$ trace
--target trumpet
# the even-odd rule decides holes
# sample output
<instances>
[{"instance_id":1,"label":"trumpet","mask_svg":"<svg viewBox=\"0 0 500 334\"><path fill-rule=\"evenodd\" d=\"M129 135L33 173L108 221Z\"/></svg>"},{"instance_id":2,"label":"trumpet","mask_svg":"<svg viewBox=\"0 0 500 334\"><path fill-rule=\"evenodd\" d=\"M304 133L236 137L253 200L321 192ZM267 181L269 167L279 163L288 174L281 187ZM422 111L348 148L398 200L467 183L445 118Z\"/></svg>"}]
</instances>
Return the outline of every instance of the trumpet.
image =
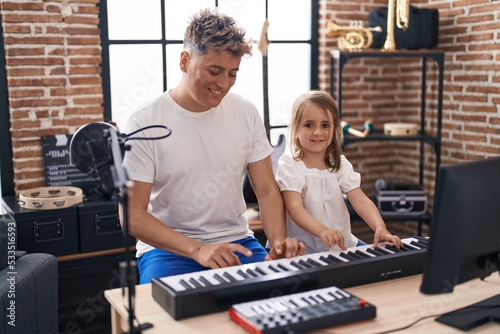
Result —
<instances>
[{"instance_id":1,"label":"trumpet","mask_svg":"<svg viewBox=\"0 0 500 334\"><path fill-rule=\"evenodd\" d=\"M338 40L338 45L339 49L344 50L350 50L361 49L370 47L373 41L373 35L372 31L381 32L383 28L379 27L363 28L361 21L351 21L349 26L341 26L334 23L333 21L328 21L327 28L328 36L331 37L335 36L340 33Z\"/></svg>"},{"instance_id":2,"label":"trumpet","mask_svg":"<svg viewBox=\"0 0 500 334\"><path fill-rule=\"evenodd\" d=\"M409 25L410 5L410 0L388 0L387 29L386 40L383 47L383 50L390 51L394 51L396 48L394 33L394 21L396 18L396 23L397 27L403 30L407 29Z\"/></svg>"}]
</instances>

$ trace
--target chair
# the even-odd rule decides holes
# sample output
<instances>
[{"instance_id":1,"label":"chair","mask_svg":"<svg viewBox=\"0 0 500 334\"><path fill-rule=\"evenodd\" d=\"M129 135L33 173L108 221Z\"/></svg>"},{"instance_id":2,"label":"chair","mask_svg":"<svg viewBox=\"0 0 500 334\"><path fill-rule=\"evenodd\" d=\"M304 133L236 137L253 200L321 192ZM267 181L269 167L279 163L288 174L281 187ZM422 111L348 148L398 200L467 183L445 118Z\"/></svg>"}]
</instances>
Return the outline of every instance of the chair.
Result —
<instances>
[{"instance_id":1,"label":"chair","mask_svg":"<svg viewBox=\"0 0 500 334\"><path fill-rule=\"evenodd\" d=\"M58 333L58 264L56 259L53 255L38 253L27 254L26 252L16 250L12 239L15 235L15 221L0 218L0 296L1 300L0 319L0 333L13 334L37 333L42 334Z\"/></svg>"},{"instance_id":2,"label":"chair","mask_svg":"<svg viewBox=\"0 0 500 334\"><path fill-rule=\"evenodd\" d=\"M252 186L247 173L245 173L242 186L243 188L243 193L245 201L248 207L258 207L258 202ZM281 134L278 139L278 143L274 146L274 150L271 154L271 157L273 168L275 175L277 171L278 161L281 156L284 152L286 148L286 138L284 134Z\"/></svg>"}]
</instances>

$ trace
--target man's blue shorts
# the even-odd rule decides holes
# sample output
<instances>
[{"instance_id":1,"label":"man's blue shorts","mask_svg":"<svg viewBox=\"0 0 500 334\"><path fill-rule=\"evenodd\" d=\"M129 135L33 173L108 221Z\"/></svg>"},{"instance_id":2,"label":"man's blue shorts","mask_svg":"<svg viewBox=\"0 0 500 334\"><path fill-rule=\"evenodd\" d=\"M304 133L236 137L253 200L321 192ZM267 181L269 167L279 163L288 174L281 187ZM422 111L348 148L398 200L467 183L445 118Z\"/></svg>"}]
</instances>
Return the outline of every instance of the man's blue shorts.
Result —
<instances>
[{"instance_id":1,"label":"man's blue shorts","mask_svg":"<svg viewBox=\"0 0 500 334\"><path fill-rule=\"evenodd\" d=\"M190 258L182 256L163 250L157 249L153 249L137 259L140 280L140 284L151 283L153 277L158 278L181 274L206 270L210 268L204 267L197 262ZM253 255L248 257L237 252L235 253L239 258L241 263L244 264L263 261L268 253L264 247L260 244L256 238L252 237L245 238L231 242L240 244L252 251Z\"/></svg>"}]
</instances>

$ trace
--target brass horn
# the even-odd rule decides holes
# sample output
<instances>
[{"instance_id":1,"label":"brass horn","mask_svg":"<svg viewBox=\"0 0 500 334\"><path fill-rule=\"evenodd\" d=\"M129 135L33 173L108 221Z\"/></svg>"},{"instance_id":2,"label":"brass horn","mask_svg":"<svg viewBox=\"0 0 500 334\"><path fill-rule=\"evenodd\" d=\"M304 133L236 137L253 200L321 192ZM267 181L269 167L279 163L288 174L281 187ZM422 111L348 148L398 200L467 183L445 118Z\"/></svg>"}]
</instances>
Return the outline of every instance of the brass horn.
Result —
<instances>
[{"instance_id":1,"label":"brass horn","mask_svg":"<svg viewBox=\"0 0 500 334\"><path fill-rule=\"evenodd\" d=\"M384 44L383 50L390 51L394 51L396 48L394 33L394 21L396 16L396 23L397 27L403 30L407 29L409 25L410 5L410 0L388 0L388 9L386 31L387 29L386 40Z\"/></svg>"},{"instance_id":2,"label":"brass horn","mask_svg":"<svg viewBox=\"0 0 500 334\"><path fill-rule=\"evenodd\" d=\"M336 24L332 21L328 21L327 28L328 36L332 37L340 34L338 41L338 45L339 49L344 50L359 49L366 48L370 47L373 41L373 36L372 31L376 31L378 32L382 31L381 27L365 28L361 25L363 24L359 21L351 21L349 26L341 26Z\"/></svg>"}]
</instances>

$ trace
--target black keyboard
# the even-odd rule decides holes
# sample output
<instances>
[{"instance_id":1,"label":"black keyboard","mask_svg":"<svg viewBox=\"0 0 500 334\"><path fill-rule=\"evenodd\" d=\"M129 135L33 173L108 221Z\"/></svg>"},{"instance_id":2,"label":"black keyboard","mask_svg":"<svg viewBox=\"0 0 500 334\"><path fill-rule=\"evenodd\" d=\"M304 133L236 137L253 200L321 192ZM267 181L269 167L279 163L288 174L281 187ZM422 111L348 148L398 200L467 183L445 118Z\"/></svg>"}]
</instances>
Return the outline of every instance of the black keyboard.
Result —
<instances>
[{"instance_id":1,"label":"black keyboard","mask_svg":"<svg viewBox=\"0 0 500 334\"><path fill-rule=\"evenodd\" d=\"M397 249L386 242L373 249L370 245L353 247L343 251L330 251L305 255L287 259L274 260L160 278L152 278L152 297L175 319L179 319L223 311L227 310L233 304L272 297L278 295L284 295L333 286L344 288L418 274L422 274L428 239L416 236L402 240L404 247Z\"/></svg>"},{"instance_id":2,"label":"black keyboard","mask_svg":"<svg viewBox=\"0 0 500 334\"><path fill-rule=\"evenodd\" d=\"M376 307L361 299L337 287L329 287L310 291L238 304L232 306L229 310L230 318L250 333L280 333L309 331L369 319L376 317Z\"/></svg>"}]
</instances>

